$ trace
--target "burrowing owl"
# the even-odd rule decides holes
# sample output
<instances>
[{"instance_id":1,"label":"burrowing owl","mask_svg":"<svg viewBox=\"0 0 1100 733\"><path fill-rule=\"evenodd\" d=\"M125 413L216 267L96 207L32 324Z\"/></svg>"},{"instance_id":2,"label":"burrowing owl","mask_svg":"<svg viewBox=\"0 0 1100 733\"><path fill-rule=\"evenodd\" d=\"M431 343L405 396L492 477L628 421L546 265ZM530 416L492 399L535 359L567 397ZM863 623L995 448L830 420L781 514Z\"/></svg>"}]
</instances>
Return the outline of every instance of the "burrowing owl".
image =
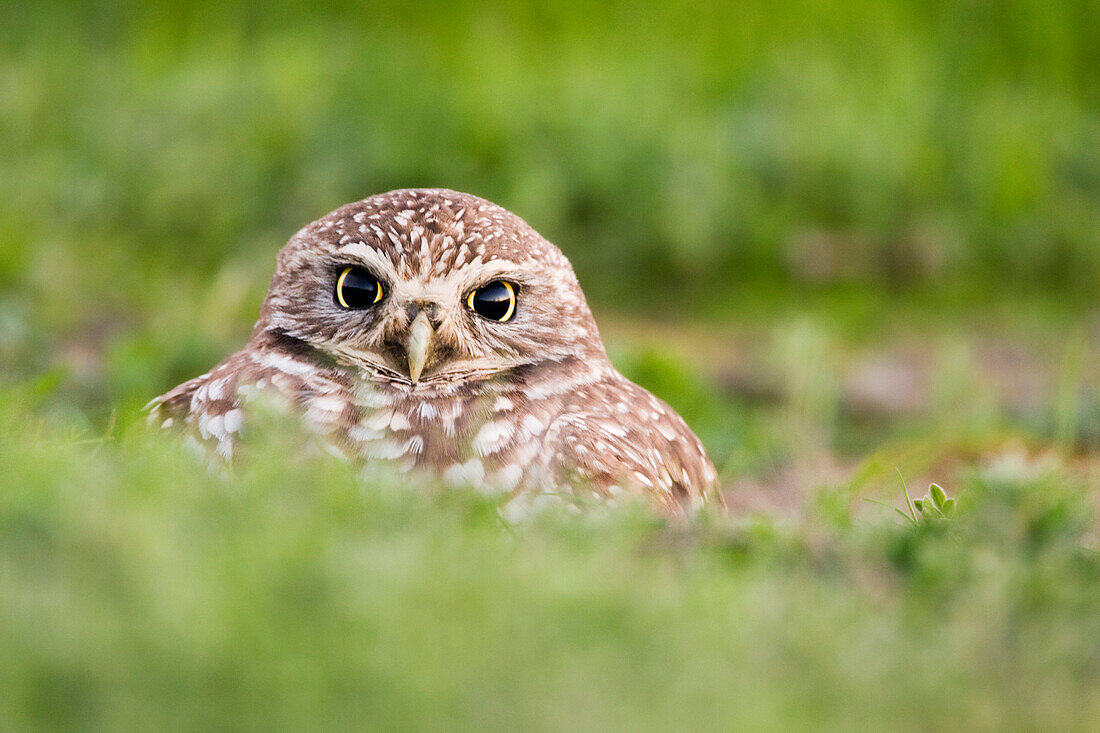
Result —
<instances>
[{"instance_id":1,"label":"burrowing owl","mask_svg":"<svg viewBox=\"0 0 1100 733\"><path fill-rule=\"evenodd\" d=\"M548 496L615 501L619 496L643 495L664 510L677 512L700 504L713 493L717 475L698 438L669 406L622 376L610 363L570 263L562 253L517 216L481 198L448 190L397 190L343 206L299 231L279 253L277 267L249 344L205 374L178 386L151 402L151 419L164 426L183 425L225 460L231 457L255 395L270 394L295 407L314 436L349 458L401 470L428 469L447 481L503 492L519 507Z\"/></svg>"}]
</instances>

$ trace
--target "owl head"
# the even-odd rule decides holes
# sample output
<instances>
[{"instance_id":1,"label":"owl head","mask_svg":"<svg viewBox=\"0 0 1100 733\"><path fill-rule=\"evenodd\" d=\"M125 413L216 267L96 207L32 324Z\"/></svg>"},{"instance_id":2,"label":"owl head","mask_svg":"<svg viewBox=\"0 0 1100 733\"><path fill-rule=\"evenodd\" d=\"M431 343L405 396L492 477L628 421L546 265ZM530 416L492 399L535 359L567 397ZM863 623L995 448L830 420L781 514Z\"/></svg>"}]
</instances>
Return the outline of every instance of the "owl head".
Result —
<instances>
[{"instance_id":1,"label":"owl head","mask_svg":"<svg viewBox=\"0 0 1100 733\"><path fill-rule=\"evenodd\" d=\"M575 358L593 365L607 362L596 326L568 259L519 217L483 199L449 190L395 190L346 205L299 230L279 253L277 266L255 330L258 335L298 340L336 361L383 380L426 387L487 377L518 367Z\"/></svg>"}]
</instances>

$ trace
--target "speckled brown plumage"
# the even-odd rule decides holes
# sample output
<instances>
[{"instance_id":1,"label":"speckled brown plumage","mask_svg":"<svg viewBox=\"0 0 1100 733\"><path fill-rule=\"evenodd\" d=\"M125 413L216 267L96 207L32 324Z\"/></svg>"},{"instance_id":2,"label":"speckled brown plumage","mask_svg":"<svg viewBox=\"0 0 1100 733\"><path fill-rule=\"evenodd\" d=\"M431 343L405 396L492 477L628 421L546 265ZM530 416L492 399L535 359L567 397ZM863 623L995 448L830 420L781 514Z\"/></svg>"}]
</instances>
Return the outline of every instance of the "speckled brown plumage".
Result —
<instances>
[{"instance_id":1,"label":"speckled brown plumage","mask_svg":"<svg viewBox=\"0 0 1100 733\"><path fill-rule=\"evenodd\" d=\"M717 475L698 439L670 407L619 374L609 362L590 311L566 257L518 217L482 199L455 191L398 190L346 205L300 230L280 252L276 271L249 344L205 374L178 386L151 403L151 419L164 427L184 426L226 461L232 457L254 401L268 395L292 406L307 426L328 447L368 467L384 465L399 470L427 470L454 484L470 484L509 495L505 511L519 513L554 496L608 501L640 493L663 509L676 512L700 505L713 491ZM346 310L334 299L335 279L348 265L363 268L381 283L385 297L370 308ZM467 308L468 293L498 279L516 284L515 317L501 324ZM423 312L431 326L431 346L421 374L411 367L410 325Z\"/></svg>"}]
</instances>

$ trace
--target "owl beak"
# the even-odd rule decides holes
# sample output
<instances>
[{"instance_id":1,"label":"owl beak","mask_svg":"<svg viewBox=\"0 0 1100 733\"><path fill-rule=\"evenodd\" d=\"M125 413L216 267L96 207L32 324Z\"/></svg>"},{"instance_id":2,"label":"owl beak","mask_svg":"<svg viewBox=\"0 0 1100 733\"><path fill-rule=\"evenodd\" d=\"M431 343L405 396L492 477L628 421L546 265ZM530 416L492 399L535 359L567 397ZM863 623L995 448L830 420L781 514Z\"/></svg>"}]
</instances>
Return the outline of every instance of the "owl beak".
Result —
<instances>
[{"instance_id":1,"label":"owl beak","mask_svg":"<svg viewBox=\"0 0 1100 733\"><path fill-rule=\"evenodd\" d=\"M430 353L434 331L426 312L420 311L414 320L410 328L407 352L410 378L414 384L418 381Z\"/></svg>"}]
</instances>

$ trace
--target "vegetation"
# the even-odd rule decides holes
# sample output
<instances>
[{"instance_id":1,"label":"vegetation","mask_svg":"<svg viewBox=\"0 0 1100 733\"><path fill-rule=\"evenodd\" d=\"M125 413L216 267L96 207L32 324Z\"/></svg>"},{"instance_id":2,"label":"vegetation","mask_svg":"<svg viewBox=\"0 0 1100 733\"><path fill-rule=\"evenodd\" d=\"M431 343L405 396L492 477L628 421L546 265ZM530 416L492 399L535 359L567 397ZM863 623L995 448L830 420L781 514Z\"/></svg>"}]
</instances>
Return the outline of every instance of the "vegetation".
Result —
<instances>
[{"instance_id":1,"label":"vegetation","mask_svg":"<svg viewBox=\"0 0 1100 733\"><path fill-rule=\"evenodd\" d=\"M431 3L408 7L275 0L261 5L157 1L0 5L0 612L0 720L4 729L618 728L1087 730L1100 715L1100 567L1096 512L1100 486L1100 61L1095 2L858 0L715 3ZM293 430L256 431L255 458L228 475L210 472L172 441L144 431L139 408L151 397L205 369L247 339L280 246L299 226L344 202L400 186L447 186L480 194L518 212L571 256L617 365L683 413L719 465L731 511L668 524L636 508L566 516L550 510L519 526L503 525L491 500L474 494L364 483L351 467L296 451Z\"/></svg>"},{"instance_id":2,"label":"vegetation","mask_svg":"<svg viewBox=\"0 0 1100 733\"><path fill-rule=\"evenodd\" d=\"M527 524L505 528L491 501L470 492L432 492L363 484L347 466L330 459L292 461L279 431L266 431L259 459L231 477L216 476L168 443L137 430L113 440L74 439L65 425L43 424L10 398L4 405L0 510L0 715L12 729L299 729L363 727L514 729L600 728L927 729L1010 730L1089 728L1100 714L1097 662L1100 657L1100 556L1086 548L1090 512L1082 486L1041 465L1023 473L996 464L975 471L958 486L959 508L947 521L906 523L883 506L856 520L852 484L823 489L804 516L790 522L706 515L685 526L661 523L643 511L592 512L582 517L548 511Z\"/></svg>"}]
</instances>

